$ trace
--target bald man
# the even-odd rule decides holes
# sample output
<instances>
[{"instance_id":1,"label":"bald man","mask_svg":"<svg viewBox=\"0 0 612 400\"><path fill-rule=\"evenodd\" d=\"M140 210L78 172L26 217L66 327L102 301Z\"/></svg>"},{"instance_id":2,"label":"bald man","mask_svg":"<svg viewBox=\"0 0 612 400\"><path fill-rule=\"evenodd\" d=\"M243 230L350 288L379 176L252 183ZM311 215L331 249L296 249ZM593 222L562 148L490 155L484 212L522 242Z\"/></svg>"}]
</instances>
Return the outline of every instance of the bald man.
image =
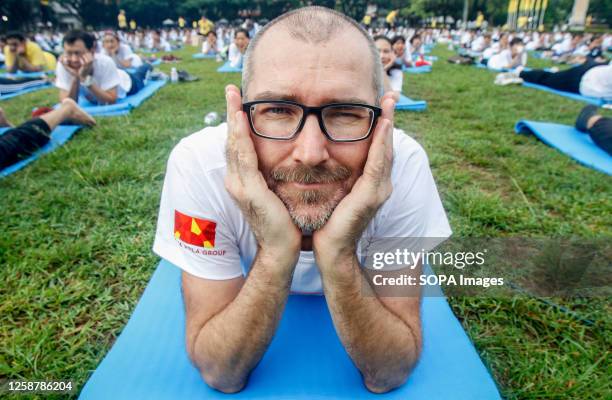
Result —
<instances>
[{"instance_id":1,"label":"bald man","mask_svg":"<svg viewBox=\"0 0 612 400\"><path fill-rule=\"evenodd\" d=\"M154 251L183 270L182 286L186 312L186 349L192 361L210 386L226 393L241 391L272 340L289 293L323 293L340 340L362 375L365 386L373 392L386 392L404 383L421 352L420 296L385 297L365 279L369 274L357 252L360 239L372 243L391 237L446 238L451 232L424 151L413 139L393 128L393 94L383 92L383 70L378 52L371 38L355 21L331 9L307 7L284 14L264 27L248 46L243 69L242 91L230 84L226 89L228 123L202 130L182 140L170 154L162 195Z\"/></svg>"}]
</instances>

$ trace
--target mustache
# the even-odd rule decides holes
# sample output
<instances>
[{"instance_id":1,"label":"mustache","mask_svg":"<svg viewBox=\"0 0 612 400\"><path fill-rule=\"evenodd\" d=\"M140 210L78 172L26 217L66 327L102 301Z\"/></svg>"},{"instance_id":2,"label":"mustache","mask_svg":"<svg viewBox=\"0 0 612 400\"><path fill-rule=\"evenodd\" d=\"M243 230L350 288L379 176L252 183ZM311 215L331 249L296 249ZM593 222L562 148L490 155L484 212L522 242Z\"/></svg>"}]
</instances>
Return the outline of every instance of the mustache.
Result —
<instances>
[{"instance_id":1,"label":"mustache","mask_svg":"<svg viewBox=\"0 0 612 400\"><path fill-rule=\"evenodd\" d=\"M341 165L336 167L330 168L323 166L310 167L303 165L299 165L295 167L277 167L270 172L270 178L276 182L293 182L305 184L330 183L346 180L351 176L351 169Z\"/></svg>"}]
</instances>

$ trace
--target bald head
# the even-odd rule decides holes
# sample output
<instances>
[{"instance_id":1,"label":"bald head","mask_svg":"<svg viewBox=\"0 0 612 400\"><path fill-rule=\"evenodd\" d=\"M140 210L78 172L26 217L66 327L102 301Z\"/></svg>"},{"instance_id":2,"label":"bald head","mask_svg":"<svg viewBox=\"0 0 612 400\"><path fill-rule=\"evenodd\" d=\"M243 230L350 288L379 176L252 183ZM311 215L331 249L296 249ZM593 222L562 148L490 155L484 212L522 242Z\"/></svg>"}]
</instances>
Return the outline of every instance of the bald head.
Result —
<instances>
[{"instance_id":1,"label":"bald head","mask_svg":"<svg viewBox=\"0 0 612 400\"><path fill-rule=\"evenodd\" d=\"M372 87L378 104L383 92L383 74L382 65L375 45L368 33L355 21L341 13L324 7L312 6L298 9L284 14L273 20L260 30L251 42L247 50L243 67L242 84L243 91L246 99L248 95L248 89L256 74L266 74L266 64L275 61L270 59L270 50L280 44L291 42L307 46L306 50L316 53L318 48L329 46L337 46L334 50L338 53L350 55L350 51L361 58L358 62L361 66L366 65L369 70ZM353 68L355 63L347 63L346 68ZM265 53L266 57L260 57L261 53ZM362 80L354 84L361 84Z\"/></svg>"}]
</instances>

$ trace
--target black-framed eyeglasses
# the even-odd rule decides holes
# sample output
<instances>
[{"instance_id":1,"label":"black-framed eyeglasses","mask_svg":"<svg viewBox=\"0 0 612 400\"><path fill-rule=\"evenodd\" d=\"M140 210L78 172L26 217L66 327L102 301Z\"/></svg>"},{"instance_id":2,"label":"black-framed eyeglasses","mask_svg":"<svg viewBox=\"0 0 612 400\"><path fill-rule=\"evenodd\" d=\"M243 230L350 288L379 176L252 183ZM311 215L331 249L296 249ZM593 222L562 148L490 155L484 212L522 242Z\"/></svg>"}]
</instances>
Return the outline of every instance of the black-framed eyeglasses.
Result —
<instances>
[{"instance_id":1,"label":"black-framed eyeglasses","mask_svg":"<svg viewBox=\"0 0 612 400\"><path fill-rule=\"evenodd\" d=\"M303 128L307 116L313 113L317 116L321 130L329 140L336 142L353 142L367 139L376 125L377 120L382 112L381 108L371 105L355 103L336 103L328 104L318 107L310 107L295 102L282 100L261 100L243 103L243 111L246 112L251 129L258 136L265 138L277 140L290 140L297 136Z\"/></svg>"}]
</instances>

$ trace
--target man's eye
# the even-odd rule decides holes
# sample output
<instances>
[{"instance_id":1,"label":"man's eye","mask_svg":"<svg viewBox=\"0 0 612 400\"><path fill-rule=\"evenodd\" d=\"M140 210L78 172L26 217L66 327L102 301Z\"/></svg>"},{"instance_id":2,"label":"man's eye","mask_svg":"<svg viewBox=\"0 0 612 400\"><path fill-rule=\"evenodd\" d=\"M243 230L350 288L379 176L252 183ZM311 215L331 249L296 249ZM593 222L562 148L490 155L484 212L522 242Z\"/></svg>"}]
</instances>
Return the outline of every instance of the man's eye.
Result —
<instances>
[{"instance_id":1,"label":"man's eye","mask_svg":"<svg viewBox=\"0 0 612 400\"><path fill-rule=\"evenodd\" d=\"M291 108L285 107L270 107L266 109L263 112L269 115L278 116L289 116L293 114L293 110Z\"/></svg>"}]
</instances>

